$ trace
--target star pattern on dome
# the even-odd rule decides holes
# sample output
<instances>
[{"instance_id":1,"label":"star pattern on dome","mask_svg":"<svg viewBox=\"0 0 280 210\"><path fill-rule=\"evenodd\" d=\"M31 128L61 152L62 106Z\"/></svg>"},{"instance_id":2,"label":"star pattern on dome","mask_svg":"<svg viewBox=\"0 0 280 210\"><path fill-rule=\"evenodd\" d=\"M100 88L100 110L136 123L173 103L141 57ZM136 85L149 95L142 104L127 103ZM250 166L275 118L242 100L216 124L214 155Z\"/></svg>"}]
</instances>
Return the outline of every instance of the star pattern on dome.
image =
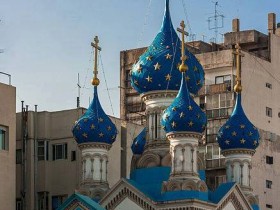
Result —
<instances>
[{"instance_id":1,"label":"star pattern on dome","mask_svg":"<svg viewBox=\"0 0 280 210\"><path fill-rule=\"evenodd\" d=\"M176 126L176 122L174 120L171 124L172 128L175 128Z\"/></svg>"},{"instance_id":2,"label":"star pattern on dome","mask_svg":"<svg viewBox=\"0 0 280 210\"><path fill-rule=\"evenodd\" d=\"M180 118L183 118L185 116L184 112L181 112L180 114Z\"/></svg>"},{"instance_id":3,"label":"star pattern on dome","mask_svg":"<svg viewBox=\"0 0 280 210\"><path fill-rule=\"evenodd\" d=\"M153 57L149 55L149 56L146 57L147 62L148 61L151 61Z\"/></svg>"},{"instance_id":4,"label":"star pattern on dome","mask_svg":"<svg viewBox=\"0 0 280 210\"><path fill-rule=\"evenodd\" d=\"M228 129L231 127L228 125L226 125L225 128Z\"/></svg>"},{"instance_id":5,"label":"star pattern on dome","mask_svg":"<svg viewBox=\"0 0 280 210\"><path fill-rule=\"evenodd\" d=\"M165 77L167 81L170 81L171 79L171 75L169 74L168 73Z\"/></svg>"},{"instance_id":6,"label":"star pattern on dome","mask_svg":"<svg viewBox=\"0 0 280 210\"><path fill-rule=\"evenodd\" d=\"M259 145L258 144L258 143L255 139L253 142L254 147L255 146Z\"/></svg>"},{"instance_id":7,"label":"star pattern on dome","mask_svg":"<svg viewBox=\"0 0 280 210\"><path fill-rule=\"evenodd\" d=\"M241 140L240 138L240 143L243 144L245 144L246 141L243 137Z\"/></svg>"},{"instance_id":8,"label":"star pattern on dome","mask_svg":"<svg viewBox=\"0 0 280 210\"><path fill-rule=\"evenodd\" d=\"M234 130L231 134L232 136L236 136L237 134L236 130L235 132Z\"/></svg>"},{"instance_id":9,"label":"star pattern on dome","mask_svg":"<svg viewBox=\"0 0 280 210\"><path fill-rule=\"evenodd\" d=\"M194 124L191 120L188 124L189 127L192 127Z\"/></svg>"},{"instance_id":10,"label":"star pattern on dome","mask_svg":"<svg viewBox=\"0 0 280 210\"><path fill-rule=\"evenodd\" d=\"M139 64L137 68L137 72L140 73L141 73L143 68L141 64Z\"/></svg>"},{"instance_id":11,"label":"star pattern on dome","mask_svg":"<svg viewBox=\"0 0 280 210\"><path fill-rule=\"evenodd\" d=\"M193 109L193 108L190 104L188 107L189 112L190 111L194 110Z\"/></svg>"},{"instance_id":12,"label":"star pattern on dome","mask_svg":"<svg viewBox=\"0 0 280 210\"><path fill-rule=\"evenodd\" d=\"M93 124L91 124L91 128L90 126L91 130L95 129L95 125Z\"/></svg>"},{"instance_id":13,"label":"star pattern on dome","mask_svg":"<svg viewBox=\"0 0 280 210\"><path fill-rule=\"evenodd\" d=\"M103 122L104 120L104 119L100 117L99 119L98 117L98 122Z\"/></svg>"},{"instance_id":14,"label":"star pattern on dome","mask_svg":"<svg viewBox=\"0 0 280 210\"><path fill-rule=\"evenodd\" d=\"M111 131L112 129L111 125L110 127L109 125L107 128L108 131Z\"/></svg>"},{"instance_id":15,"label":"star pattern on dome","mask_svg":"<svg viewBox=\"0 0 280 210\"><path fill-rule=\"evenodd\" d=\"M230 141L229 140L225 140L225 142L228 146L230 143Z\"/></svg>"},{"instance_id":16,"label":"star pattern on dome","mask_svg":"<svg viewBox=\"0 0 280 210\"><path fill-rule=\"evenodd\" d=\"M84 138L88 138L88 134L87 133L83 133L82 135Z\"/></svg>"},{"instance_id":17,"label":"star pattern on dome","mask_svg":"<svg viewBox=\"0 0 280 210\"><path fill-rule=\"evenodd\" d=\"M248 134L250 136L254 135L253 134L251 130Z\"/></svg>"},{"instance_id":18,"label":"star pattern on dome","mask_svg":"<svg viewBox=\"0 0 280 210\"><path fill-rule=\"evenodd\" d=\"M85 117L84 122L87 122L89 120L86 118Z\"/></svg>"},{"instance_id":19,"label":"star pattern on dome","mask_svg":"<svg viewBox=\"0 0 280 210\"><path fill-rule=\"evenodd\" d=\"M185 78L187 82L191 79L189 78L191 77L187 76Z\"/></svg>"},{"instance_id":20,"label":"star pattern on dome","mask_svg":"<svg viewBox=\"0 0 280 210\"><path fill-rule=\"evenodd\" d=\"M148 74L148 77L145 79L149 82L152 83L152 76L151 78Z\"/></svg>"},{"instance_id":21,"label":"star pattern on dome","mask_svg":"<svg viewBox=\"0 0 280 210\"><path fill-rule=\"evenodd\" d=\"M172 111L176 111L177 110L175 106L174 108L173 106Z\"/></svg>"},{"instance_id":22,"label":"star pattern on dome","mask_svg":"<svg viewBox=\"0 0 280 210\"><path fill-rule=\"evenodd\" d=\"M161 66L158 62L154 65L154 70L160 70Z\"/></svg>"},{"instance_id":23,"label":"star pattern on dome","mask_svg":"<svg viewBox=\"0 0 280 210\"><path fill-rule=\"evenodd\" d=\"M99 137L101 138L105 136L104 135L101 131L101 133L99 133Z\"/></svg>"},{"instance_id":24,"label":"star pattern on dome","mask_svg":"<svg viewBox=\"0 0 280 210\"><path fill-rule=\"evenodd\" d=\"M241 129L244 129L245 127L244 123L243 125L242 123L240 126Z\"/></svg>"},{"instance_id":25,"label":"star pattern on dome","mask_svg":"<svg viewBox=\"0 0 280 210\"><path fill-rule=\"evenodd\" d=\"M172 55L168 53L168 54L165 55L165 58L170 60L172 57Z\"/></svg>"}]
</instances>

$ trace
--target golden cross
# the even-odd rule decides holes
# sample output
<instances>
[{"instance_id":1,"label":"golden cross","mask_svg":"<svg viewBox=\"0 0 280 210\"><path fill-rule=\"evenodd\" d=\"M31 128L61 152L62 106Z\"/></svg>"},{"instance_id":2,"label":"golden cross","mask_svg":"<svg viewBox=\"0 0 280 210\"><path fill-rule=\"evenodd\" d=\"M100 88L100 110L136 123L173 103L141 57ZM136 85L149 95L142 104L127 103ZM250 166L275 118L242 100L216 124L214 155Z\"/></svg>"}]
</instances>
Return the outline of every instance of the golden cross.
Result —
<instances>
[{"instance_id":1,"label":"golden cross","mask_svg":"<svg viewBox=\"0 0 280 210\"><path fill-rule=\"evenodd\" d=\"M237 43L235 46L235 52L232 53L235 55L236 55L236 77L237 77L236 79L237 83L234 88L234 91L240 93L242 91L241 80L241 57L242 57L246 56L241 52L241 48L239 44Z\"/></svg>"},{"instance_id":2,"label":"golden cross","mask_svg":"<svg viewBox=\"0 0 280 210\"><path fill-rule=\"evenodd\" d=\"M95 47L95 54L94 69L94 78L92 80L92 85L96 85L95 86L99 85L99 79L97 77L98 72L97 69L97 65L98 51L101 51L101 47L98 46L99 41L98 36L95 36L94 40L94 44L92 41L91 44L91 45L94 49Z\"/></svg>"},{"instance_id":3,"label":"golden cross","mask_svg":"<svg viewBox=\"0 0 280 210\"><path fill-rule=\"evenodd\" d=\"M182 45L181 49L182 47L181 51L182 57L181 59L183 64L186 59L185 52L185 35L187 36L190 34L186 31L185 30L185 26L184 21L180 21L182 22L180 24L181 28L177 28L177 31L181 33L182 35Z\"/></svg>"}]
</instances>

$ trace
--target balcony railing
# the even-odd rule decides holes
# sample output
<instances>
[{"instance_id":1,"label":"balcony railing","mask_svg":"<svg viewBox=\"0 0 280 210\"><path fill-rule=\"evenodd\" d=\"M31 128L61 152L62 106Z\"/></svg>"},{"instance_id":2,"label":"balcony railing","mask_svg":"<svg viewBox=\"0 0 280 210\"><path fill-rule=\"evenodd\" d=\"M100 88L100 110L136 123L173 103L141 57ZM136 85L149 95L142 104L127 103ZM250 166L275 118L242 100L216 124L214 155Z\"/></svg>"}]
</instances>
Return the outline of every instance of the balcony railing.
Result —
<instances>
[{"instance_id":1,"label":"balcony railing","mask_svg":"<svg viewBox=\"0 0 280 210\"><path fill-rule=\"evenodd\" d=\"M201 88L198 94L199 95L206 95L210 94L209 95L221 93L226 92L231 92L231 85L228 83L221 83L223 84L218 84L206 85Z\"/></svg>"},{"instance_id":2,"label":"balcony railing","mask_svg":"<svg viewBox=\"0 0 280 210\"><path fill-rule=\"evenodd\" d=\"M224 168L225 166L225 158L220 158L218 159L214 159L206 160L206 169L211 169L220 168Z\"/></svg>"}]
</instances>

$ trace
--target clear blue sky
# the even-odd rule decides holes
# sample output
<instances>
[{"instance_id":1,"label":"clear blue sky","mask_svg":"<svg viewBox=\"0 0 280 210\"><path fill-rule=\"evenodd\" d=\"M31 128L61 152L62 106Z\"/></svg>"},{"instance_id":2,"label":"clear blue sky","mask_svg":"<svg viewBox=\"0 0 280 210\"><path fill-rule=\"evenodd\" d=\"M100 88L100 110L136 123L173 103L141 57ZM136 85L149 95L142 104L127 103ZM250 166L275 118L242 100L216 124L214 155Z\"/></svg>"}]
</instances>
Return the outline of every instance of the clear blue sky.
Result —
<instances>
[{"instance_id":1,"label":"clear blue sky","mask_svg":"<svg viewBox=\"0 0 280 210\"><path fill-rule=\"evenodd\" d=\"M102 52L102 60L113 104L115 115L119 117L119 53L123 50L149 45L160 28L164 7L164 0L152 0L148 13L147 10L150 0L30 0L26 1L18 0L0 0L0 46L5 52L0 55L0 70L12 74L12 85L17 86L17 111L20 111L20 101L23 100L33 108L34 104L38 104L40 111L51 111L75 108L77 92L77 74L80 73L82 89L81 105L87 108L89 99L92 95L92 89L90 85L90 79L92 75L92 51L90 43L95 35L99 36ZM275 0L270 1L264 0L220 0L219 12L225 15L225 27L218 32L223 33L231 30L231 19L238 17L241 21L241 29L256 29L267 34L267 13L279 11L280 2ZM174 26L178 25L183 18L186 22L186 14L183 8L183 1L186 6L187 15L192 33L196 34L197 39L201 39L202 34L208 36L204 40L209 40L215 34L208 30L207 18L213 15L214 5L211 0L170 0L171 13ZM100 66L99 77L101 81L99 88L99 96L105 110L108 114L112 114L101 68ZM0 81L7 81L6 77L0 75ZM147 18L147 25L143 24Z\"/></svg>"}]
</instances>

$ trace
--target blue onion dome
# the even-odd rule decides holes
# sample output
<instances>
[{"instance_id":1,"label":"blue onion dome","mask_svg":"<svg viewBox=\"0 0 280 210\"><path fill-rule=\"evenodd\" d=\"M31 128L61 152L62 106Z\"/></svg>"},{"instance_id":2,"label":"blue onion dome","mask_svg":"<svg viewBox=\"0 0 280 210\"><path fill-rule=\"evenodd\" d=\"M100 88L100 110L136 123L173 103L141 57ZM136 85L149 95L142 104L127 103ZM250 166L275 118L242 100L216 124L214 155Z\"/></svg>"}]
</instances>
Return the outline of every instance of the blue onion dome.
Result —
<instances>
[{"instance_id":1,"label":"blue onion dome","mask_svg":"<svg viewBox=\"0 0 280 210\"><path fill-rule=\"evenodd\" d=\"M111 144L115 141L117 133L116 127L111 120L106 114L103 110L99 101L98 96L97 90L97 86L94 86L94 97L89 107L85 113L80 118L75 124L72 130L73 135L78 144L87 143L104 143Z\"/></svg>"},{"instance_id":2,"label":"blue onion dome","mask_svg":"<svg viewBox=\"0 0 280 210\"><path fill-rule=\"evenodd\" d=\"M133 67L131 73L131 85L139 94L151 91L168 90L179 90L180 86L181 73L178 70L181 60L180 61L181 55L181 42L172 24L169 9L169 0L166 0L166 5L164 17L160 31L157 35L152 43L147 49L139 58L138 62ZM196 94L202 86L204 82L204 72L202 66L193 54L186 50L184 54L188 57L186 63L188 67L188 70L186 74L187 83L189 90L192 94Z\"/></svg>"},{"instance_id":3,"label":"blue onion dome","mask_svg":"<svg viewBox=\"0 0 280 210\"><path fill-rule=\"evenodd\" d=\"M185 79L186 75L183 71L182 75L181 84L178 94L170 106L165 110L161 120L161 123L164 129L167 133L172 132L192 132L201 133L204 131L207 121L205 113L203 112L190 95L188 89Z\"/></svg>"},{"instance_id":4,"label":"blue onion dome","mask_svg":"<svg viewBox=\"0 0 280 210\"><path fill-rule=\"evenodd\" d=\"M254 150L258 147L259 143L260 136L258 131L256 127L252 124L246 116L243 110L241 103L241 93L238 93L236 102L234 110L231 116L228 120L220 129L217 136L217 140L222 151L236 149L243 149Z\"/></svg>"},{"instance_id":5,"label":"blue onion dome","mask_svg":"<svg viewBox=\"0 0 280 210\"><path fill-rule=\"evenodd\" d=\"M140 155L144 152L144 148L146 143L146 129L145 127L133 141L132 146L131 144L131 149L134 155L135 154Z\"/></svg>"}]
</instances>

